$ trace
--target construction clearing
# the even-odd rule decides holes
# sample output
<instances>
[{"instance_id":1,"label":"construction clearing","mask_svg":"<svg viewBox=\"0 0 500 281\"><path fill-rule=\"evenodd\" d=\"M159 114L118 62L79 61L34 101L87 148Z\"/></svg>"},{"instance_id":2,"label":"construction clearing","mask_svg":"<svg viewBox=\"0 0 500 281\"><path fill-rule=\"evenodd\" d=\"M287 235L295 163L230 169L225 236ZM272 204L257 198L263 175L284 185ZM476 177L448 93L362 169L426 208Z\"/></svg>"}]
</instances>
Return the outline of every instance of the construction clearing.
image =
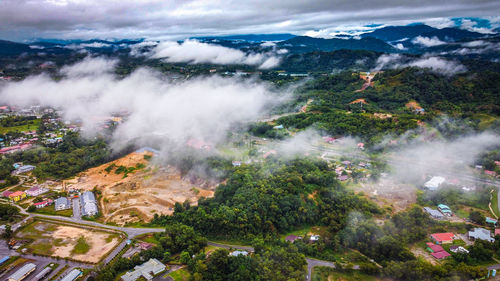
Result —
<instances>
[{"instance_id":1,"label":"construction clearing","mask_svg":"<svg viewBox=\"0 0 500 281\"><path fill-rule=\"evenodd\" d=\"M97 263L103 258L123 240L120 233L91 228L86 228L74 225L38 220L24 227L16 234L16 238L31 241L25 245L28 253L70 259L77 261L89 263Z\"/></svg>"},{"instance_id":2,"label":"construction clearing","mask_svg":"<svg viewBox=\"0 0 500 281\"><path fill-rule=\"evenodd\" d=\"M416 188L410 184L398 183L391 178L387 177L381 179L377 182L363 182L354 187L355 191L364 193L381 208L390 208L394 214L395 213L403 211L412 205L416 203Z\"/></svg>"},{"instance_id":3,"label":"construction clearing","mask_svg":"<svg viewBox=\"0 0 500 281\"><path fill-rule=\"evenodd\" d=\"M106 223L110 222L118 225L151 220L155 214L172 214L176 202L182 203L186 201L195 206L201 197L212 197L217 184L209 181L191 180L181 177L181 173L172 166L158 166L150 164L149 160L152 156L152 152L135 152L106 164L88 170L73 180L66 181L64 185L66 189L89 190L96 190L101 194L98 194L99 209L102 215L100 220Z\"/></svg>"}]
</instances>

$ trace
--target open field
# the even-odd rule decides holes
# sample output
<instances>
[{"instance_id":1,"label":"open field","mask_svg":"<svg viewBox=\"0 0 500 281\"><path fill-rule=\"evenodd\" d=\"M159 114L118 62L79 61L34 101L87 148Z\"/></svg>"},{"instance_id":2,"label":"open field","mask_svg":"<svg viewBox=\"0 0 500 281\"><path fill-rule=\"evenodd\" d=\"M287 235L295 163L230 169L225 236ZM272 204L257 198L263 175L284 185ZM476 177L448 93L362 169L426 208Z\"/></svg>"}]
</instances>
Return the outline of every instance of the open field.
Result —
<instances>
[{"instance_id":1,"label":"open field","mask_svg":"<svg viewBox=\"0 0 500 281\"><path fill-rule=\"evenodd\" d=\"M374 281L378 279L375 277L361 273L359 270L351 270L341 271L337 270L327 267L315 267L313 270L312 281L356 281L360 280L367 281L373 280Z\"/></svg>"},{"instance_id":2,"label":"open field","mask_svg":"<svg viewBox=\"0 0 500 281\"><path fill-rule=\"evenodd\" d=\"M186 269L182 268L182 269L177 270L170 273L167 276L171 277L174 281L185 281L189 280L190 275L188 271Z\"/></svg>"},{"instance_id":3,"label":"open field","mask_svg":"<svg viewBox=\"0 0 500 281\"><path fill-rule=\"evenodd\" d=\"M383 178L375 183L371 182L361 183L353 189L357 192L362 192L378 205L382 208L390 207L394 213L403 211L416 202L416 188L411 185L396 182L389 178Z\"/></svg>"},{"instance_id":4,"label":"open field","mask_svg":"<svg viewBox=\"0 0 500 281\"><path fill-rule=\"evenodd\" d=\"M30 253L41 255L48 255L56 257L67 258L83 262L94 263L98 262L120 242L119 234L92 229L83 228L76 226L66 225L43 221L36 221L22 228L16 235L16 238L32 240L32 242L27 244L26 247Z\"/></svg>"},{"instance_id":5,"label":"open field","mask_svg":"<svg viewBox=\"0 0 500 281\"><path fill-rule=\"evenodd\" d=\"M40 121L40 119L36 119L31 121L31 124L27 124L19 126L7 127L0 126L0 134L5 134L9 132L19 132L32 131L36 131L38 128Z\"/></svg>"},{"instance_id":6,"label":"open field","mask_svg":"<svg viewBox=\"0 0 500 281\"><path fill-rule=\"evenodd\" d=\"M139 221L148 221L153 218L154 214L171 214L175 203L187 201L196 206L199 197L212 197L217 184L210 182L191 181L181 177L179 171L172 167L157 167L149 164L144 156L151 153L138 153L134 152L124 157L98 167L87 170L74 180L66 182L67 188L86 190L98 189L102 195L98 198L103 221L122 225ZM128 167L143 167L126 174L116 172L119 166Z\"/></svg>"}]
</instances>

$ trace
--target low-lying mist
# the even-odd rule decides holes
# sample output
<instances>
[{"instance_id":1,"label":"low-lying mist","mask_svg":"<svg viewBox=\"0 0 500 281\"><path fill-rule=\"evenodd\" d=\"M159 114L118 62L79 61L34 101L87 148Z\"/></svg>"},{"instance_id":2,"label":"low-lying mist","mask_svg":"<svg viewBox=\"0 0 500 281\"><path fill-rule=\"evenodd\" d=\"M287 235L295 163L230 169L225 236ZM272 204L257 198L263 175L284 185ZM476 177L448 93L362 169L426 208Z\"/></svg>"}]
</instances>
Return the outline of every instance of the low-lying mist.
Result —
<instances>
[{"instance_id":1,"label":"low-lying mist","mask_svg":"<svg viewBox=\"0 0 500 281\"><path fill-rule=\"evenodd\" d=\"M60 69L63 78L57 81L46 75L31 76L20 82L9 82L0 89L0 99L6 103L19 106L39 105L52 107L62 110L64 120L81 120L84 134L94 136L99 130L103 120L108 119L116 113L125 113L125 117L115 130L112 137L114 148L120 148L131 143L138 145L154 145L171 150L173 146L181 147L188 142L216 144L225 138L229 129L233 126L256 119L284 99L286 95L275 93L270 85L260 81L251 79L225 78L217 76L201 77L175 82L162 74L146 68L138 69L125 78L119 79L113 73L116 60L88 57L80 62Z\"/></svg>"}]
</instances>

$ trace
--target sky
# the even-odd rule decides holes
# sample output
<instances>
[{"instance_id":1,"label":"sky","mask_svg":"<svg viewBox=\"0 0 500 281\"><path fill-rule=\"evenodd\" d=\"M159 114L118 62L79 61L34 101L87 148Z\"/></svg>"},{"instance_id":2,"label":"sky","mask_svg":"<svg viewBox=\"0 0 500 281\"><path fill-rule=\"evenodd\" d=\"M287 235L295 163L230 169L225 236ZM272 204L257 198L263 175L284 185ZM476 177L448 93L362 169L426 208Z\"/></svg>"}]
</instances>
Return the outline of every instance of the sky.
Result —
<instances>
[{"instance_id":1,"label":"sky","mask_svg":"<svg viewBox=\"0 0 500 281\"><path fill-rule=\"evenodd\" d=\"M36 38L87 39L97 38L106 39L140 38L155 39L182 39L193 36L262 33L288 33L327 37L333 34L344 33L354 34L386 25L402 25L418 22L426 23L436 27L459 26L472 30L487 32L497 27L500 20L500 0L449 0L445 1L425 0L413 1L401 0L250 0L79 0L0 0L0 39L24 41ZM481 17L482 21L474 20Z\"/></svg>"}]
</instances>

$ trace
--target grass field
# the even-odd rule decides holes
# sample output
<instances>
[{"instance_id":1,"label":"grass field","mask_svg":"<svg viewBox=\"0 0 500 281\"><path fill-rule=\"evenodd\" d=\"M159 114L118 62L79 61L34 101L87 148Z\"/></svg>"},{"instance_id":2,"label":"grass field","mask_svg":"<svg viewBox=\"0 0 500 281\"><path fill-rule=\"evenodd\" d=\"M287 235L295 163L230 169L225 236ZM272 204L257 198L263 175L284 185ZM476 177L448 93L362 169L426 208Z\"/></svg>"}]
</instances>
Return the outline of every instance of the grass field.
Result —
<instances>
[{"instance_id":1,"label":"grass field","mask_svg":"<svg viewBox=\"0 0 500 281\"><path fill-rule=\"evenodd\" d=\"M40 121L40 119L36 119L31 121L33 122L31 124L21 125L23 126L6 127L0 126L0 134L5 134L9 132L19 132L32 131L36 131L38 128Z\"/></svg>"},{"instance_id":2,"label":"grass field","mask_svg":"<svg viewBox=\"0 0 500 281\"><path fill-rule=\"evenodd\" d=\"M178 270L177 270L170 273L167 276L171 277L175 281L185 281L189 280L190 276L189 272L185 269L183 268Z\"/></svg>"},{"instance_id":3,"label":"grass field","mask_svg":"<svg viewBox=\"0 0 500 281\"><path fill-rule=\"evenodd\" d=\"M71 217L73 214L73 213L72 209L70 209L58 211L55 210L53 205L49 205L49 206L42 208L37 209L33 212L36 213L50 215L63 216L67 217Z\"/></svg>"},{"instance_id":4,"label":"grass field","mask_svg":"<svg viewBox=\"0 0 500 281\"><path fill-rule=\"evenodd\" d=\"M86 240L85 237L81 236L78 238L77 242L71 253L74 254L85 254L90 250L90 246ZM108 239L105 240L108 241Z\"/></svg>"},{"instance_id":5,"label":"grass field","mask_svg":"<svg viewBox=\"0 0 500 281\"><path fill-rule=\"evenodd\" d=\"M347 270L341 272L331 268L325 267L315 267L313 270L312 281L361 281L359 280L368 281L373 281L377 280L375 277L361 273L359 270Z\"/></svg>"}]
</instances>

